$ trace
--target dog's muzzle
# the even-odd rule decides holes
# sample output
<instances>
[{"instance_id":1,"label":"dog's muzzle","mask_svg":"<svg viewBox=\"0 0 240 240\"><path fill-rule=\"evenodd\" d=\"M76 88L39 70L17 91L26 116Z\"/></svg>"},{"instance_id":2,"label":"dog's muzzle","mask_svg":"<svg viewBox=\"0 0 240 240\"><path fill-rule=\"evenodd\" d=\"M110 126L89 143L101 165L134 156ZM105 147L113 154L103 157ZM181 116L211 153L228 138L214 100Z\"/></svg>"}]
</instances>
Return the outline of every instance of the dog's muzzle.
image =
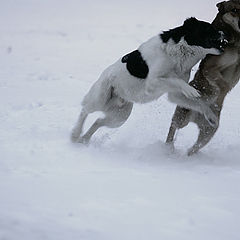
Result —
<instances>
[{"instance_id":1,"label":"dog's muzzle","mask_svg":"<svg viewBox=\"0 0 240 240\"><path fill-rule=\"evenodd\" d=\"M219 31L220 37L217 39L213 41L215 42L217 49L218 49L222 52L224 51L226 46L227 46L228 42L227 38L226 38L224 33L221 31Z\"/></svg>"},{"instance_id":2,"label":"dog's muzzle","mask_svg":"<svg viewBox=\"0 0 240 240\"><path fill-rule=\"evenodd\" d=\"M228 40L227 39L224 39L220 40L219 48L221 52L222 51L223 52L224 51L226 46L227 46L228 42Z\"/></svg>"}]
</instances>

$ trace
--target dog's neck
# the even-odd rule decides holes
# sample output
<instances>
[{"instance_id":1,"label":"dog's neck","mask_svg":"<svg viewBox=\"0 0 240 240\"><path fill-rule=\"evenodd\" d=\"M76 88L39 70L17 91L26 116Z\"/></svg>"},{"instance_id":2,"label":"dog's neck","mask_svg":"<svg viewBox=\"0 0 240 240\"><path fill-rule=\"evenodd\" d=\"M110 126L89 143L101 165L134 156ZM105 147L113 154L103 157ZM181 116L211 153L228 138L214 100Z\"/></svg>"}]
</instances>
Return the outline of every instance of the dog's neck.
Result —
<instances>
[{"instance_id":1,"label":"dog's neck","mask_svg":"<svg viewBox=\"0 0 240 240\"><path fill-rule=\"evenodd\" d=\"M171 56L174 61L180 68L184 68L186 70L190 70L199 60L203 59L206 55L206 53L203 48L196 46L194 46L188 45L183 36L178 42L179 43L175 43L175 41L171 39L166 43L162 46L168 55Z\"/></svg>"},{"instance_id":2,"label":"dog's neck","mask_svg":"<svg viewBox=\"0 0 240 240\"><path fill-rule=\"evenodd\" d=\"M177 61L186 61L191 60L189 61L194 61L194 60L198 62L200 59L204 58L206 54L202 47L198 47L200 46L189 45L186 39L185 38L187 34L184 27L182 26L181 26L174 29L172 29L168 31L164 31L164 32L160 34L160 37L165 46L168 53L170 55L178 58Z\"/></svg>"}]
</instances>

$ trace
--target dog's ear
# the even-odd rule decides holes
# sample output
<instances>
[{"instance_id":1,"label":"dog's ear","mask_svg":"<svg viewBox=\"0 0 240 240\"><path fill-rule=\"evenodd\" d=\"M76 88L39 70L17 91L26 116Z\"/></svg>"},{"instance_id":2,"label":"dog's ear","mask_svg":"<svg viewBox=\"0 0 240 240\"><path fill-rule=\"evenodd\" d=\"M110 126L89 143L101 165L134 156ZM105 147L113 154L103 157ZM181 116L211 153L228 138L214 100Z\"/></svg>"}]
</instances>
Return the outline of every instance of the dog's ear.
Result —
<instances>
[{"instance_id":1,"label":"dog's ear","mask_svg":"<svg viewBox=\"0 0 240 240\"><path fill-rule=\"evenodd\" d=\"M225 1L221 2L216 4L218 5L216 5L218 9L219 12L223 12L225 9L224 4L227 2Z\"/></svg>"},{"instance_id":2,"label":"dog's ear","mask_svg":"<svg viewBox=\"0 0 240 240\"><path fill-rule=\"evenodd\" d=\"M189 18L184 21L184 25L182 25L186 28L184 29L189 29L189 30L193 28L194 27L196 27L196 25L198 22L198 20L194 17L190 17L192 18Z\"/></svg>"}]
</instances>

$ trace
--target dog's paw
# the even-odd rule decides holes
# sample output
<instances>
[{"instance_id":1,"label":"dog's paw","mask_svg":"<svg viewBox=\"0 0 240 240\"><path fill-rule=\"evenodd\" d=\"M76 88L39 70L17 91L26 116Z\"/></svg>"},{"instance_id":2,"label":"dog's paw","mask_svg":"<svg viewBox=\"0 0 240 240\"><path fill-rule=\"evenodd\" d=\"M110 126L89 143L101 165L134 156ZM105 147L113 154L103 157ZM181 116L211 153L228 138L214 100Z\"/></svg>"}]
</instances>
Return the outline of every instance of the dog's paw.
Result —
<instances>
[{"instance_id":1,"label":"dog's paw","mask_svg":"<svg viewBox=\"0 0 240 240\"><path fill-rule=\"evenodd\" d=\"M210 108L209 107L208 111L205 111L204 116L205 118L212 127L216 128L218 125L218 117L214 114Z\"/></svg>"},{"instance_id":2,"label":"dog's paw","mask_svg":"<svg viewBox=\"0 0 240 240\"><path fill-rule=\"evenodd\" d=\"M193 87L189 85L187 85L182 89L182 93L188 98L197 98L201 97L201 93L196 89Z\"/></svg>"},{"instance_id":3,"label":"dog's paw","mask_svg":"<svg viewBox=\"0 0 240 240\"><path fill-rule=\"evenodd\" d=\"M74 144L75 143L77 142L79 138L79 134L75 131L73 130L71 134L71 140Z\"/></svg>"},{"instance_id":4,"label":"dog's paw","mask_svg":"<svg viewBox=\"0 0 240 240\"><path fill-rule=\"evenodd\" d=\"M165 143L166 149L168 149L170 153L174 153L175 151L175 147L173 142L168 143L168 142Z\"/></svg>"},{"instance_id":5,"label":"dog's paw","mask_svg":"<svg viewBox=\"0 0 240 240\"><path fill-rule=\"evenodd\" d=\"M187 154L189 157L194 155L198 153L199 149L195 147L190 148L187 153Z\"/></svg>"},{"instance_id":6,"label":"dog's paw","mask_svg":"<svg viewBox=\"0 0 240 240\"><path fill-rule=\"evenodd\" d=\"M76 142L84 145L89 145L89 143L90 139L85 137L79 137Z\"/></svg>"}]
</instances>

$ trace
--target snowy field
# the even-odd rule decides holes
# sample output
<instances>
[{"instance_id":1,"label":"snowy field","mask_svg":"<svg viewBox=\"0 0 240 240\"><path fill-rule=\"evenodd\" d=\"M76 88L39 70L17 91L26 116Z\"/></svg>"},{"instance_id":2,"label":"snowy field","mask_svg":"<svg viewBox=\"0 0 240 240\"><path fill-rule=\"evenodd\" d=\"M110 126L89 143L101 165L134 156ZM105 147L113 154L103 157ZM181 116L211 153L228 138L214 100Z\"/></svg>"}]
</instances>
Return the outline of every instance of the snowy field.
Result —
<instances>
[{"instance_id":1,"label":"snowy field","mask_svg":"<svg viewBox=\"0 0 240 240\"><path fill-rule=\"evenodd\" d=\"M212 21L217 12L215 5L218 1L200 0L169 1L153 0L144 1L138 0L129 1L95 0L90 1L73 0L0 0L0 123L0 240L197 240L240 240L240 144L239 85L230 93L225 102L219 129L213 140L197 156L186 157L186 151L196 139L197 129L193 124L179 132L175 154L170 153L164 144L170 122L175 106L167 101L165 97L146 105L135 105L130 119L119 129L101 129L93 138L90 146L73 145L70 141L70 133L80 111L80 104L84 95L105 67L112 63L125 54L137 48L139 44L161 31L180 25L186 17L194 16L205 21Z\"/></svg>"}]
</instances>

